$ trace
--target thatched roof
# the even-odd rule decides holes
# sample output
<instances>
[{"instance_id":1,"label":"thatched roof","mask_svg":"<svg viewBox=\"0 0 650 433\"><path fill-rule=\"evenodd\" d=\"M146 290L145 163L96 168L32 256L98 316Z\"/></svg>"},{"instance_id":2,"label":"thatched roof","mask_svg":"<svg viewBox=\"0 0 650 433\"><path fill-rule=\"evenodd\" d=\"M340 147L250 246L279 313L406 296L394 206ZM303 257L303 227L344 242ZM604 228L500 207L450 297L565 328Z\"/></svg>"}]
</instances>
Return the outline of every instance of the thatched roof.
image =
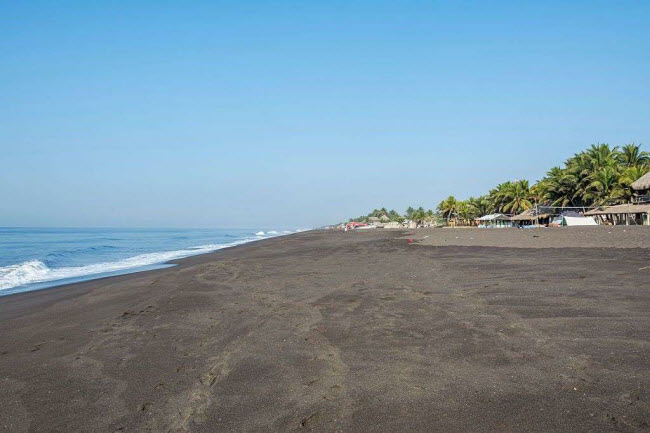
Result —
<instances>
[{"instance_id":1,"label":"thatched roof","mask_svg":"<svg viewBox=\"0 0 650 433\"><path fill-rule=\"evenodd\" d=\"M649 172L644 175L631 184L631 187L635 190L643 190L650 189L650 172Z\"/></svg>"},{"instance_id":2,"label":"thatched roof","mask_svg":"<svg viewBox=\"0 0 650 433\"><path fill-rule=\"evenodd\" d=\"M534 209L528 209L521 213L512 217L511 218L512 221L531 221L536 219L536 215L535 214Z\"/></svg>"},{"instance_id":3,"label":"thatched roof","mask_svg":"<svg viewBox=\"0 0 650 433\"><path fill-rule=\"evenodd\" d=\"M512 217L511 218L512 221L532 221L538 218L545 218L554 215L553 208L546 206L537 206L537 208L533 208L526 210L519 214Z\"/></svg>"},{"instance_id":4,"label":"thatched roof","mask_svg":"<svg viewBox=\"0 0 650 433\"><path fill-rule=\"evenodd\" d=\"M589 211L584 214L587 216L597 215L616 214L627 214L646 213L650 213L650 204L620 204L622 205L608 206L602 206L595 209Z\"/></svg>"}]
</instances>

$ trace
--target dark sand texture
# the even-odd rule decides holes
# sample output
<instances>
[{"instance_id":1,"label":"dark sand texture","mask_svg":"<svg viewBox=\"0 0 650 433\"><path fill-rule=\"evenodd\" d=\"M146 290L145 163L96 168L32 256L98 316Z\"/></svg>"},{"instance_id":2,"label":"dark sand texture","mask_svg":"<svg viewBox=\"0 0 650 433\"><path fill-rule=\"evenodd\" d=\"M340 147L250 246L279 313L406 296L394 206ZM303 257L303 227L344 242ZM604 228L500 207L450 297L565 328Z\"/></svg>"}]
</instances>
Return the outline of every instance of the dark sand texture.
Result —
<instances>
[{"instance_id":1,"label":"dark sand texture","mask_svg":"<svg viewBox=\"0 0 650 433\"><path fill-rule=\"evenodd\" d=\"M615 243L608 227L493 231L439 229L410 232L415 239L430 236L421 243L408 245L406 231L310 232L260 242L181 261L177 267L0 298L0 427L6 431L84 431L88 432L171 431L397 431L473 432L478 431L648 431L650 427L650 248L650 228L632 228L632 248L605 248ZM573 247L548 241L551 235Z\"/></svg>"}]
</instances>

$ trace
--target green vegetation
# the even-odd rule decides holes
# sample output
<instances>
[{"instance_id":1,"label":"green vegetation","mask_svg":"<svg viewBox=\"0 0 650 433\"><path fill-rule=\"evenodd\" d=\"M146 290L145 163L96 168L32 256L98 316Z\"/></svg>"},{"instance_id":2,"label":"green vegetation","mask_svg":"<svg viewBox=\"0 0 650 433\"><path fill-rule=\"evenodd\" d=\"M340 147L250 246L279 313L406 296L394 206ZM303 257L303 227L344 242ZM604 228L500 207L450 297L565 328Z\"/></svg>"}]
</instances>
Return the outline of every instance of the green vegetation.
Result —
<instances>
[{"instance_id":1,"label":"green vegetation","mask_svg":"<svg viewBox=\"0 0 650 433\"><path fill-rule=\"evenodd\" d=\"M611 147L607 144L598 144L569 158L562 167L552 167L543 179L531 186L527 180L508 181L498 185L486 195L461 201L451 196L439 203L437 210L448 219L455 217L462 223L467 223L479 216L492 213L517 214L531 208L536 204L561 207L590 207L599 205L627 203L632 195L631 184L650 170L650 153L641 150L639 145L631 144L620 147Z\"/></svg>"},{"instance_id":2,"label":"green vegetation","mask_svg":"<svg viewBox=\"0 0 650 433\"><path fill-rule=\"evenodd\" d=\"M540 190L546 193L544 197L549 204L556 206L586 206L623 203L628 201L631 196L630 184L650 170L650 156L647 152L641 151L640 146L632 144L620 148L616 147L612 148L606 144L593 145L586 151L576 154L568 160L563 168L557 167L552 168L540 182Z\"/></svg>"},{"instance_id":3,"label":"green vegetation","mask_svg":"<svg viewBox=\"0 0 650 433\"><path fill-rule=\"evenodd\" d=\"M433 220L435 216L434 210L426 210L422 207L415 208L410 207L405 211L404 216L400 215L397 211L393 210L388 211L387 208L375 209L367 215L363 215L356 218L350 218L349 221L363 222L367 223L371 221L371 218L379 218L381 222L404 222L406 219L415 221L419 224L426 221Z\"/></svg>"},{"instance_id":4,"label":"green vegetation","mask_svg":"<svg viewBox=\"0 0 650 433\"><path fill-rule=\"evenodd\" d=\"M350 218L349 221L364 222L369 222L371 217L383 219L381 220L386 221L395 221L402 222L404 219L397 211L393 210L388 211L386 208L382 207L381 209L375 209L367 215L363 215L356 218Z\"/></svg>"},{"instance_id":5,"label":"green vegetation","mask_svg":"<svg viewBox=\"0 0 650 433\"><path fill-rule=\"evenodd\" d=\"M426 221L432 221L434 216L433 210L425 210L421 206L417 209L412 212L408 218L414 221L418 224L420 224ZM410 206L409 209L413 209Z\"/></svg>"},{"instance_id":6,"label":"green vegetation","mask_svg":"<svg viewBox=\"0 0 650 433\"><path fill-rule=\"evenodd\" d=\"M453 220L460 224L469 224L477 217L492 213L517 214L532 208L535 204L560 207L587 207L624 203L628 203L632 195L631 184L645 174L650 171L650 153L641 150L641 145L630 144L619 147L611 147L607 144L597 144L569 158L562 166L552 167L541 180L531 186L528 180L507 181L490 190L488 194L463 200L450 196L440 202L435 213L431 210L409 207L403 217L394 210L388 211L384 208L377 209L365 216L350 219L349 221L368 222L370 217L381 217L385 215L391 221L412 220L419 224L423 222L443 220L448 223Z\"/></svg>"}]
</instances>

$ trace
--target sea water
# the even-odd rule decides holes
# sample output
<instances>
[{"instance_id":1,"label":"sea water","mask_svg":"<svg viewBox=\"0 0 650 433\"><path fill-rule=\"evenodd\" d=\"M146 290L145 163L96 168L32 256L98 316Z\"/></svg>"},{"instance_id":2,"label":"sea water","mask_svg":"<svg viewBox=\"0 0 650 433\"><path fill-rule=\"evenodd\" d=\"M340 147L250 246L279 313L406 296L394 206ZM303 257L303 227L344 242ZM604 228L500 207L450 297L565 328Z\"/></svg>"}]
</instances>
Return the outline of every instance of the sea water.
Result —
<instances>
[{"instance_id":1,"label":"sea water","mask_svg":"<svg viewBox=\"0 0 650 433\"><path fill-rule=\"evenodd\" d=\"M28 228L0 228L0 296L112 275L134 272L169 266L166 262L176 259L209 252L258 240L293 233L288 230L212 229L166 229Z\"/></svg>"}]
</instances>

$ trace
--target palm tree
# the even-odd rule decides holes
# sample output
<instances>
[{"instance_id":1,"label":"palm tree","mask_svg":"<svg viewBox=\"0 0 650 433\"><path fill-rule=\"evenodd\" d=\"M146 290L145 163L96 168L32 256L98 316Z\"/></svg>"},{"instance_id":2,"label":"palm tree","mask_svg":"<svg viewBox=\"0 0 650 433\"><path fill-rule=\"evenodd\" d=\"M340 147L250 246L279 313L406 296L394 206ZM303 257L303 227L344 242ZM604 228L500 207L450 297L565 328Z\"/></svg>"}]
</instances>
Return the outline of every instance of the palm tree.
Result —
<instances>
[{"instance_id":1,"label":"palm tree","mask_svg":"<svg viewBox=\"0 0 650 433\"><path fill-rule=\"evenodd\" d=\"M480 216L488 214L494 213L494 208L490 199L489 195L482 195L477 199L476 204L476 208Z\"/></svg>"},{"instance_id":2,"label":"palm tree","mask_svg":"<svg viewBox=\"0 0 650 433\"><path fill-rule=\"evenodd\" d=\"M380 217L388 213L385 207L380 208L382 209L374 209L370 214L369 212L368 217Z\"/></svg>"},{"instance_id":3,"label":"palm tree","mask_svg":"<svg viewBox=\"0 0 650 433\"><path fill-rule=\"evenodd\" d=\"M577 175L573 173L568 169L557 167L553 167L547 174L543 180L546 191L546 199L553 206L565 207L570 205L575 206L580 203L580 198L582 194L579 185L579 180Z\"/></svg>"},{"instance_id":4,"label":"palm tree","mask_svg":"<svg viewBox=\"0 0 650 433\"><path fill-rule=\"evenodd\" d=\"M627 202L632 194L630 184L650 170L650 153L641 150L641 145L630 144L619 147L601 143L592 145L587 149L568 158L563 165L551 168L538 183L530 187L527 181L504 182L491 189L487 196L467 199L468 211L471 216L495 212L516 213L532 207L532 203L562 207L587 207L597 204ZM438 208L443 215L449 221L453 215L466 212L463 204L451 196L441 202Z\"/></svg>"},{"instance_id":5,"label":"palm tree","mask_svg":"<svg viewBox=\"0 0 650 433\"><path fill-rule=\"evenodd\" d=\"M593 176L598 171L605 168L609 168L618 171L619 155L618 147L611 148L608 144L595 144L585 151L576 154L567 160L565 164L564 175L561 181L563 192L555 201L554 205L560 205L565 206L569 203L574 206L584 206L589 205L594 201L593 184L594 180Z\"/></svg>"},{"instance_id":6,"label":"palm tree","mask_svg":"<svg viewBox=\"0 0 650 433\"><path fill-rule=\"evenodd\" d=\"M620 194L622 202L627 202L632 198L632 193L631 184L644 175L650 171L650 165L644 165L640 166L632 166L625 169L621 174L618 181L619 186L621 194Z\"/></svg>"},{"instance_id":7,"label":"palm tree","mask_svg":"<svg viewBox=\"0 0 650 433\"><path fill-rule=\"evenodd\" d=\"M460 220L465 224L469 224L472 218L471 209L469 203L466 199L465 201L458 201L456 205L457 210L457 214Z\"/></svg>"},{"instance_id":8,"label":"palm tree","mask_svg":"<svg viewBox=\"0 0 650 433\"><path fill-rule=\"evenodd\" d=\"M512 188L510 181L503 183L499 184L495 189L490 190L489 194L494 210L500 212L505 212L504 207L506 203L508 191Z\"/></svg>"},{"instance_id":9,"label":"palm tree","mask_svg":"<svg viewBox=\"0 0 650 433\"><path fill-rule=\"evenodd\" d=\"M423 207L420 207L412 213L411 218L416 224L420 224L426 219L427 215Z\"/></svg>"},{"instance_id":10,"label":"palm tree","mask_svg":"<svg viewBox=\"0 0 650 433\"><path fill-rule=\"evenodd\" d=\"M601 143L603 144L592 145L586 152L586 154L593 170L597 170L606 167L613 167L617 164L619 157L618 147L611 148L608 144Z\"/></svg>"},{"instance_id":11,"label":"palm tree","mask_svg":"<svg viewBox=\"0 0 650 433\"><path fill-rule=\"evenodd\" d=\"M530 193L529 182L526 180L519 180L521 181L510 182L504 193L504 201L503 210L506 212L516 214L531 208L533 205L530 200Z\"/></svg>"},{"instance_id":12,"label":"palm tree","mask_svg":"<svg viewBox=\"0 0 650 433\"><path fill-rule=\"evenodd\" d=\"M621 165L625 167L633 167L649 165L650 163L650 156L647 152L639 150L641 145L629 144L623 146L620 151L618 155L618 159Z\"/></svg>"},{"instance_id":13,"label":"palm tree","mask_svg":"<svg viewBox=\"0 0 650 433\"><path fill-rule=\"evenodd\" d=\"M467 201L469 212L471 219L481 216L481 207L480 198L470 197L469 197Z\"/></svg>"},{"instance_id":14,"label":"palm tree","mask_svg":"<svg viewBox=\"0 0 650 433\"><path fill-rule=\"evenodd\" d=\"M492 213L492 204L488 195L484 195L479 197L470 197L467 202L469 209L469 217L470 221L482 216Z\"/></svg>"},{"instance_id":15,"label":"palm tree","mask_svg":"<svg viewBox=\"0 0 650 433\"><path fill-rule=\"evenodd\" d=\"M453 215L457 213L458 202L454 196L450 196L444 200L439 204L437 208L447 220L448 224Z\"/></svg>"},{"instance_id":16,"label":"palm tree","mask_svg":"<svg viewBox=\"0 0 650 433\"><path fill-rule=\"evenodd\" d=\"M534 203L542 204L546 204L547 200L546 196L548 192L546 183L542 180L534 184L529 190L530 194L530 200Z\"/></svg>"},{"instance_id":17,"label":"palm tree","mask_svg":"<svg viewBox=\"0 0 650 433\"><path fill-rule=\"evenodd\" d=\"M594 173L590 178L592 179L586 197L590 199L595 204L600 205L616 201L616 199L620 199L623 195L619 185L619 176L615 168L611 167L603 167Z\"/></svg>"},{"instance_id":18,"label":"palm tree","mask_svg":"<svg viewBox=\"0 0 650 433\"><path fill-rule=\"evenodd\" d=\"M390 210L387 215L389 217L390 221L397 221L401 222L403 219L399 213L397 212L393 209L394 210Z\"/></svg>"}]
</instances>

